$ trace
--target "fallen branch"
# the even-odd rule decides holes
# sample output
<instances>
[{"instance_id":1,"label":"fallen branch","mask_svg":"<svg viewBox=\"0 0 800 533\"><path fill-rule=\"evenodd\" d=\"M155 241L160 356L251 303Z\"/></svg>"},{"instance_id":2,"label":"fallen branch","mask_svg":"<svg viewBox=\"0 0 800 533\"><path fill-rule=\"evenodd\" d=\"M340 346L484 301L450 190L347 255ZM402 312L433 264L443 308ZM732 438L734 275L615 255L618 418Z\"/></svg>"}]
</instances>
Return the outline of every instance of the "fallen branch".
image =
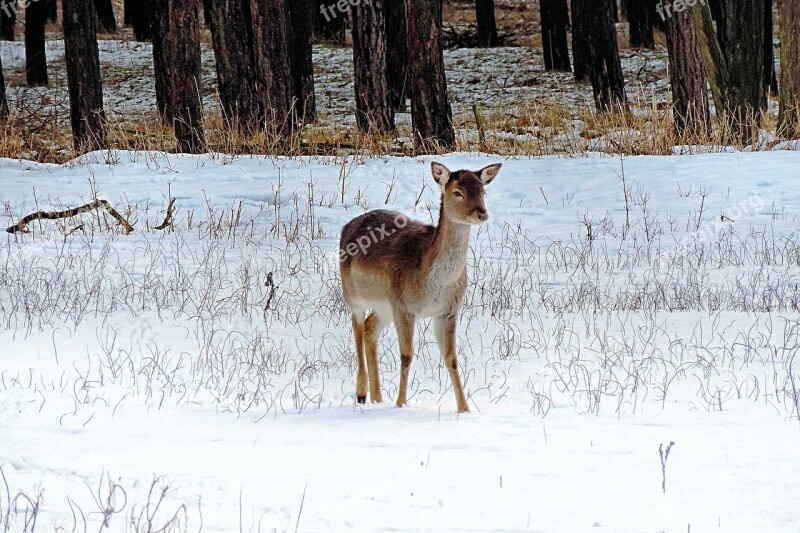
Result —
<instances>
[{"instance_id":1,"label":"fallen branch","mask_svg":"<svg viewBox=\"0 0 800 533\"><path fill-rule=\"evenodd\" d=\"M133 228L129 222L117 212L107 200L96 200L92 202L79 207L62 211L53 211L49 212L41 211L30 214L24 217L16 224L6 229L8 233L28 233L27 225L34 220L49 220L74 217L85 212L91 211L96 209L103 208L123 226L126 234L133 232Z\"/></svg>"},{"instance_id":2,"label":"fallen branch","mask_svg":"<svg viewBox=\"0 0 800 533\"><path fill-rule=\"evenodd\" d=\"M171 227L173 219L173 210L176 199L175 197L172 197L169 202L165 218L162 223L154 227L155 230L162 230L168 227Z\"/></svg>"}]
</instances>

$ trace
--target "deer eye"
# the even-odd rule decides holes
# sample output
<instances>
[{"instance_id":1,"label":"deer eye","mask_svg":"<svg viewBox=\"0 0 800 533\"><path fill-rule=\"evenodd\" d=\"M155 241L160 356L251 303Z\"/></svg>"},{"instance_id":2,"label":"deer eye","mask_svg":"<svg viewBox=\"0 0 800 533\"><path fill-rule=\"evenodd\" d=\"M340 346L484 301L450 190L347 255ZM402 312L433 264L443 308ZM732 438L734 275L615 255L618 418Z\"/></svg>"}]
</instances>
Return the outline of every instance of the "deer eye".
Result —
<instances>
[{"instance_id":1,"label":"deer eye","mask_svg":"<svg viewBox=\"0 0 800 533\"><path fill-rule=\"evenodd\" d=\"M463 194L459 191L454 191L454 193L453 193L455 197L463 198Z\"/></svg>"}]
</instances>

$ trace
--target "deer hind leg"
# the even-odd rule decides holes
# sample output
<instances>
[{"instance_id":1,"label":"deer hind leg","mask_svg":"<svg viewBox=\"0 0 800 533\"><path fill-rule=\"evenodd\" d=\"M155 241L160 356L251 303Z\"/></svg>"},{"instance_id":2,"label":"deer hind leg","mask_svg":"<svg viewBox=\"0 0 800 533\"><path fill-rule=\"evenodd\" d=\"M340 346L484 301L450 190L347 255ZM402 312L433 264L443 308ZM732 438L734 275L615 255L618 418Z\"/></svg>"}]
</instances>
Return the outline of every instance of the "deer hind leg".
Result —
<instances>
[{"instance_id":1,"label":"deer hind leg","mask_svg":"<svg viewBox=\"0 0 800 533\"><path fill-rule=\"evenodd\" d=\"M381 334L391 320L391 318L372 311L366 319L364 345L365 343L366 360L369 379L370 399L373 403L382 403L382 395L380 387L380 381L379 366L377 352L377 343Z\"/></svg>"},{"instance_id":2,"label":"deer hind leg","mask_svg":"<svg viewBox=\"0 0 800 533\"><path fill-rule=\"evenodd\" d=\"M364 346L364 340L365 326L364 315L363 311L358 313L352 312L351 319L356 347L357 371L356 389L357 401L360 405L366 402L367 386L367 373Z\"/></svg>"},{"instance_id":3,"label":"deer hind leg","mask_svg":"<svg viewBox=\"0 0 800 533\"><path fill-rule=\"evenodd\" d=\"M452 387L456 397L457 409L459 413L468 413L469 409L464 392L458 370L458 364L456 350L456 342L455 335L456 319L455 315L446 315L434 319L434 327L436 339L451 380Z\"/></svg>"},{"instance_id":4,"label":"deer hind leg","mask_svg":"<svg viewBox=\"0 0 800 533\"><path fill-rule=\"evenodd\" d=\"M396 404L399 408L407 404L407 390L409 371L413 356L414 328L415 318L413 314L400 310L394 310L394 321L397 332L400 347L401 363L401 369L399 389Z\"/></svg>"}]
</instances>

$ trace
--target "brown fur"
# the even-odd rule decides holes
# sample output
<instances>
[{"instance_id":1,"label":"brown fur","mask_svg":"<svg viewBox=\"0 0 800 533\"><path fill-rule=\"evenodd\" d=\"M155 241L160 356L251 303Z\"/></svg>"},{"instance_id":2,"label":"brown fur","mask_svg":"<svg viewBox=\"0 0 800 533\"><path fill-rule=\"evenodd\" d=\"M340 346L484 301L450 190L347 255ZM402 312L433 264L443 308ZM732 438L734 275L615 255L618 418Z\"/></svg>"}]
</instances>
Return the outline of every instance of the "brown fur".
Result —
<instances>
[{"instance_id":1,"label":"brown fur","mask_svg":"<svg viewBox=\"0 0 800 533\"><path fill-rule=\"evenodd\" d=\"M471 225L480 224L488 218L484 203L484 186L493 180L501 165L496 163L476 172L462 170L451 173L443 165L433 162L432 173L443 191L438 226L433 226L409 219L395 211L375 210L356 217L343 227L340 242L340 266L344 299L351 311L357 358L357 398L360 404L365 401L368 381L371 401L381 403L377 356L377 341L381 333L390 322L394 322L398 333L402 363L397 406L405 405L409 369L413 356L414 321L418 318L433 317L436 339L446 363L456 397L458 412L469 412L459 375L455 349L455 326L466 288L466 259Z\"/></svg>"}]
</instances>

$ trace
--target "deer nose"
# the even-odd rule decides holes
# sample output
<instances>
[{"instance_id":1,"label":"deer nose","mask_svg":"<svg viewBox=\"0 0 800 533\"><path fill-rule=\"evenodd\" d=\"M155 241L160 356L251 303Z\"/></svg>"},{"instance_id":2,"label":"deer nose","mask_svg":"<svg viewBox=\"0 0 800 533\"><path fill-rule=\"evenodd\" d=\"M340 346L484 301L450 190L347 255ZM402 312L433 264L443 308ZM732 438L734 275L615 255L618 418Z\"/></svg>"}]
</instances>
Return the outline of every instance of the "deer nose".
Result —
<instances>
[{"instance_id":1,"label":"deer nose","mask_svg":"<svg viewBox=\"0 0 800 533\"><path fill-rule=\"evenodd\" d=\"M488 212L483 208L476 208L475 212L479 220L479 221L484 222L489 218Z\"/></svg>"}]
</instances>

